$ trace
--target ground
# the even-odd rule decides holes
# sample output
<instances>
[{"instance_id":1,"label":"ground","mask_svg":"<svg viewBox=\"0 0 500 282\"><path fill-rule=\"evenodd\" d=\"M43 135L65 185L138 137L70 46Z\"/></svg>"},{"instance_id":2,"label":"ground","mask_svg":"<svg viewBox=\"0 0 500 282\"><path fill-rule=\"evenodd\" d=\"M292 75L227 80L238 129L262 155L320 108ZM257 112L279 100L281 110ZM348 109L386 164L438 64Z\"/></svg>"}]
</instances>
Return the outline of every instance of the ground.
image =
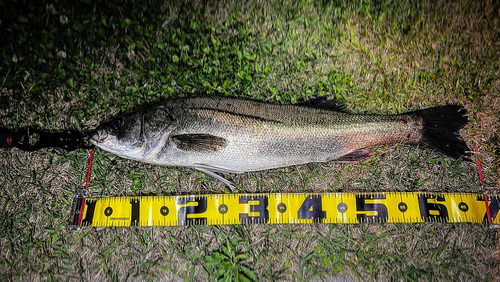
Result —
<instances>
[{"instance_id":1,"label":"ground","mask_svg":"<svg viewBox=\"0 0 500 282\"><path fill-rule=\"evenodd\" d=\"M274 103L296 103L319 95L345 100L348 110L355 113L394 114L445 104L461 104L469 111L469 124L460 132L469 147L477 146L487 187L500 186L500 94L500 5L493 1L364 1L348 4L343 1L103 1L26 1L0 1L1 62L0 67L0 126L15 131L26 126L55 131L65 129L89 130L123 112L166 98L192 96L226 96L251 98ZM483 225L467 224L374 224L352 225L317 224L305 225L265 225L155 228L90 228L79 231L66 230L74 190L84 185L89 150L79 150L71 152L55 149L26 152L16 149L1 149L0 172L0 271L3 280L251 280L493 280L499 276L499 233ZM398 144L369 148L375 157L356 164L322 163L229 176L238 186L238 192L312 192L391 191L483 192L475 162L455 160L421 148ZM89 187L93 195L169 195L222 193L228 190L223 184L190 169L154 166L122 159L97 149Z\"/></svg>"}]
</instances>

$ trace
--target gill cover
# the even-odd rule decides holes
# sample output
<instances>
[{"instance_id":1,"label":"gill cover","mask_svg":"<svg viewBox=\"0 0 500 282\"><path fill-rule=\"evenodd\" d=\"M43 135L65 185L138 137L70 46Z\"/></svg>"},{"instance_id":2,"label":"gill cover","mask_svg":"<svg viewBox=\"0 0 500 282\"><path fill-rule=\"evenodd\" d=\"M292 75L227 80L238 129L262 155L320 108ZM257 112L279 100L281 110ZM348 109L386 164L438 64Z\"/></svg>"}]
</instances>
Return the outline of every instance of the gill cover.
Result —
<instances>
[{"instance_id":1,"label":"gill cover","mask_svg":"<svg viewBox=\"0 0 500 282\"><path fill-rule=\"evenodd\" d=\"M174 122L172 117L164 106L160 105L145 109L129 115L116 117L113 120L98 127L94 136L92 136L92 142L96 145L101 148L123 156L128 156L127 152L136 152L140 150L144 153L148 152L152 147L156 146L158 142L164 135L166 131Z\"/></svg>"}]
</instances>

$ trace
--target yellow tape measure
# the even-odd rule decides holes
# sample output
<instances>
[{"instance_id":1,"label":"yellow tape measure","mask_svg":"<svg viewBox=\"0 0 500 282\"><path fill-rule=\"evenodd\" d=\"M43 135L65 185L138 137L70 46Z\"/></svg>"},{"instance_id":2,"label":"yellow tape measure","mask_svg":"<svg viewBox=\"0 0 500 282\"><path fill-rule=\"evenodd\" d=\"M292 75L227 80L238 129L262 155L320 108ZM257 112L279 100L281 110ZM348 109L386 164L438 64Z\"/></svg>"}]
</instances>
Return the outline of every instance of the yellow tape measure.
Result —
<instances>
[{"instance_id":1,"label":"yellow tape measure","mask_svg":"<svg viewBox=\"0 0 500 282\"><path fill-rule=\"evenodd\" d=\"M391 192L383 193L273 193L251 194L227 194L171 196L107 197L103 198L77 197L74 206L70 227L78 228L88 226L96 227L127 226L166 226L249 224L257 223L266 224L285 224L328 223L351 224L370 222L411 223L426 222L438 222L457 223L461 222L499 224L500 195L489 195L466 193Z\"/></svg>"}]
</instances>

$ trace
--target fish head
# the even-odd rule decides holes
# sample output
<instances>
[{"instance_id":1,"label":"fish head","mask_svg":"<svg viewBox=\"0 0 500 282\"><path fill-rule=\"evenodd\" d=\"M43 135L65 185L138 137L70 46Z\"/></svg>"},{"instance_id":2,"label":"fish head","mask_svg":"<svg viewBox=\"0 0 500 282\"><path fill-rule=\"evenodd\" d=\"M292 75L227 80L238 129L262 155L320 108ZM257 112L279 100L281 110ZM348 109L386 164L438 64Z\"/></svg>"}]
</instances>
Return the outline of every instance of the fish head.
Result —
<instances>
[{"instance_id":1,"label":"fish head","mask_svg":"<svg viewBox=\"0 0 500 282\"><path fill-rule=\"evenodd\" d=\"M136 113L128 116L117 116L111 121L101 125L97 128L91 137L90 142L103 149L119 155L124 155L122 153L140 150L143 146L142 127L142 117L140 113Z\"/></svg>"},{"instance_id":2,"label":"fish head","mask_svg":"<svg viewBox=\"0 0 500 282\"><path fill-rule=\"evenodd\" d=\"M146 107L138 112L125 116L118 116L111 121L99 126L91 136L90 140L93 144L102 149L126 158L139 159L153 150L158 146L161 146L162 142L170 133L175 127L177 123L170 113L172 110L161 105Z\"/></svg>"}]
</instances>

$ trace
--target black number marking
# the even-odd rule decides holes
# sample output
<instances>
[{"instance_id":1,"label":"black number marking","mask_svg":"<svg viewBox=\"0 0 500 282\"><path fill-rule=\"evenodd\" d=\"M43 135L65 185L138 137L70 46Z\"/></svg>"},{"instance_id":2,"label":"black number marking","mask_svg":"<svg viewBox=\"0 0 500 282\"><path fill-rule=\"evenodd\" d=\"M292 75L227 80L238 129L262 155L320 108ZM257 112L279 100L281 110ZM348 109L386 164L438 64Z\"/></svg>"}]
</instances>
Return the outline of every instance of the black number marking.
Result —
<instances>
[{"instance_id":1,"label":"black number marking","mask_svg":"<svg viewBox=\"0 0 500 282\"><path fill-rule=\"evenodd\" d=\"M88 226L92 225L93 218L97 201L97 200L94 201L90 200L86 200L85 205L87 205L87 211L84 219L82 220L81 225L82 226Z\"/></svg>"},{"instance_id":2,"label":"black number marking","mask_svg":"<svg viewBox=\"0 0 500 282\"><path fill-rule=\"evenodd\" d=\"M500 209L500 199L496 196L497 197L492 197L489 201L489 206L490 214L492 222L493 222L499 213Z\"/></svg>"},{"instance_id":3,"label":"black number marking","mask_svg":"<svg viewBox=\"0 0 500 282\"><path fill-rule=\"evenodd\" d=\"M181 207L178 211L178 225L207 225L207 217L199 217L193 218L188 216L191 214L201 214L207 211L207 201L206 197L200 196L190 196L188 197L180 197L178 204L182 205L186 205L188 203L196 202L198 206L187 206Z\"/></svg>"},{"instance_id":4,"label":"black number marking","mask_svg":"<svg viewBox=\"0 0 500 282\"><path fill-rule=\"evenodd\" d=\"M493 222L499 213L500 209L500 199L496 196L492 197L488 201L489 205L489 209L492 222ZM486 211L483 218L483 224L488 224L488 216L487 211ZM477 201L481 201L484 202L484 196L481 195L476 198Z\"/></svg>"},{"instance_id":5,"label":"black number marking","mask_svg":"<svg viewBox=\"0 0 500 282\"><path fill-rule=\"evenodd\" d=\"M449 218L447 209L445 205L437 203L429 203L428 200L433 199L439 202L445 202L445 197L441 195L427 195L423 194L418 196L419 208L422 219L426 222L448 222ZM437 212L439 214L431 214L431 211Z\"/></svg>"},{"instance_id":6,"label":"black number marking","mask_svg":"<svg viewBox=\"0 0 500 282\"><path fill-rule=\"evenodd\" d=\"M366 203L366 200L386 199L386 195L370 195L356 195L356 209L358 213L357 216L358 222L364 222L368 223L375 222L379 223L380 222L387 222L388 218L388 209L384 204L380 203ZM368 215L364 213L359 212L377 212L377 215Z\"/></svg>"},{"instance_id":7,"label":"black number marking","mask_svg":"<svg viewBox=\"0 0 500 282\"><path fill-rule=\"evenodd\" d=\"M132 206L131 217L131 222L130 226L137 226L139 225L140 215L140 200L138 199L133 199L129 201Z\"/></svg>"},{"instance_id":8,"label":"black number marking","mask_svg":"<svg viewBox=\"0 0 500 282\"><path fill-rule=\"evenodd\" d=\"M311 196L307 196L298 211L297 216L300 219L313 219L313 222L320 222L324 219L326 218L326 212L322 210L322 199L320 195L309 195Z\"/></svg>"},{"instance_id":9,"label":"black number marking","mask_svg":"<svg viewBox=\"0 0 500 282\"><path fill-rule=\"evenodd\" d=\"M260 203L257 205L250 205L250 212L254 213L257 212L260 214L257 216L251 216L247 213L239 213L239 217L242 224L263 223L267 223L269 220L269 211L267 210L268 204L268 200L267 196L242 196L238 199L240 204L247 204L251 201L257 201Z\"/></svg>"}]
</instances>

